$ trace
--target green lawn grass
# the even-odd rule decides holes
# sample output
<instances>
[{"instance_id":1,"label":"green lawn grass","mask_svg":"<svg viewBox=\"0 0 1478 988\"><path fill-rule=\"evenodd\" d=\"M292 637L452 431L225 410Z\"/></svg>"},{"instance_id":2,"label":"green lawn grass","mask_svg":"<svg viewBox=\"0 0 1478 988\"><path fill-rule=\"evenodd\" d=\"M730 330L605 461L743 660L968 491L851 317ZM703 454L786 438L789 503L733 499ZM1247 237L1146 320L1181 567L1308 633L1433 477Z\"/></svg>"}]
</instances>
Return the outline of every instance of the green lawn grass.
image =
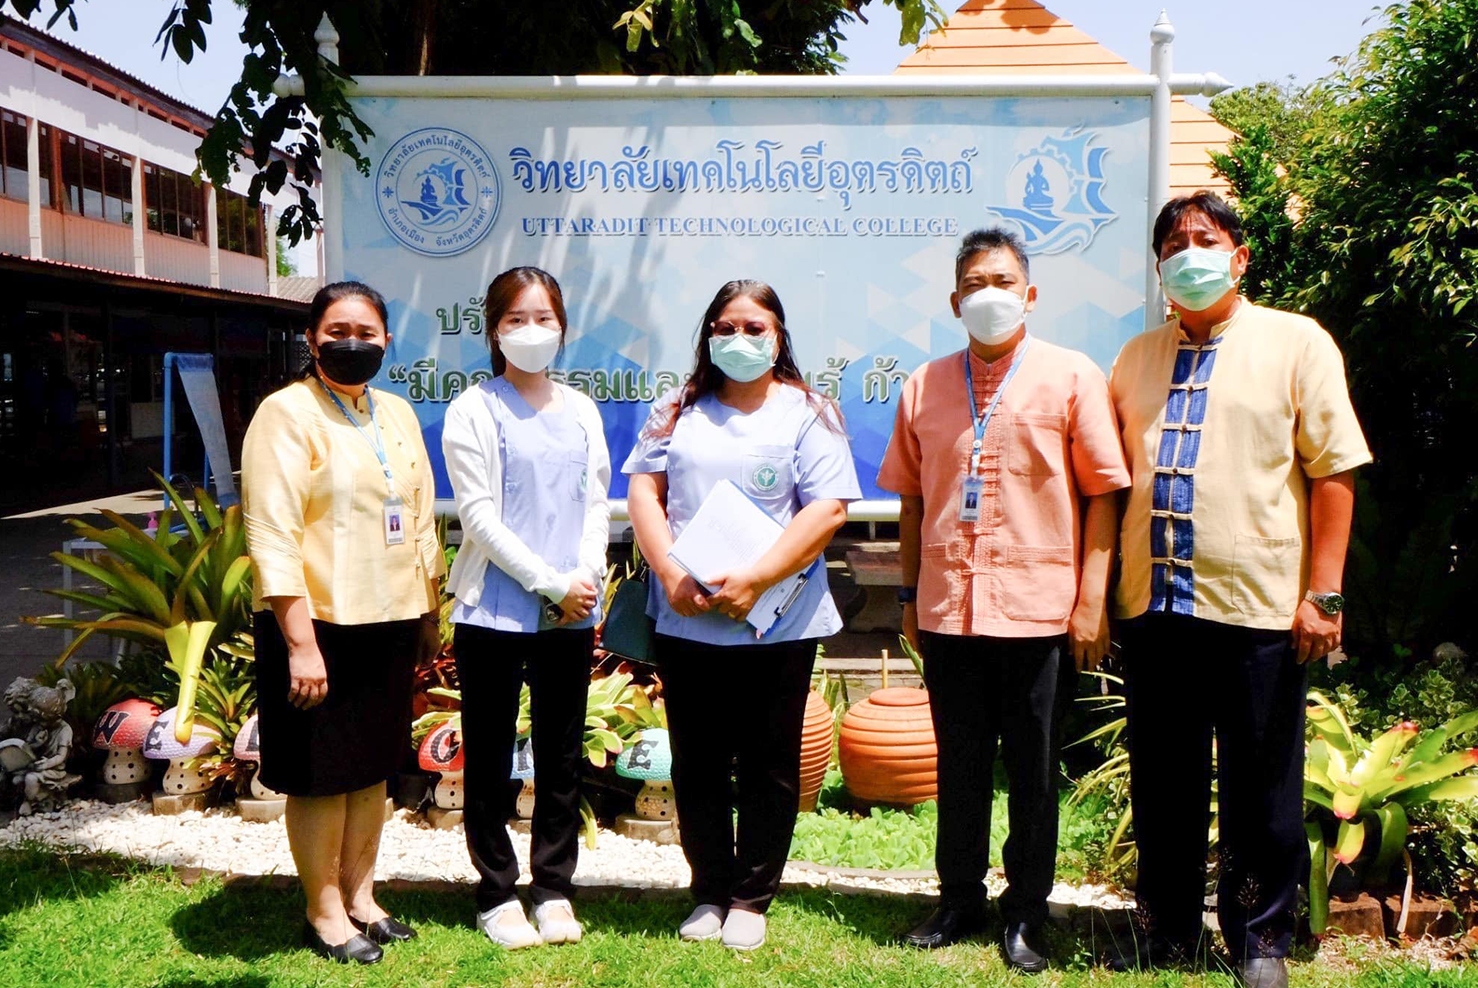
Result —
<instances>
[{"instance_id":1,"label":"green lawn grass","mask_svg":"<svg viewBox=\"0 0 1478 988\"><path fill-rule=\"evenodd\" d=\"M934 868L937 809L933 802L909 809L872 808L867 812L857 811L846 791L840 772L829 770L814 813L802 813L798 818L790 852L790 858L839 867L903 870L929 870ZM1072 790L1064 790L1060 795L1057 877L1066 881L1103 880L1098 867L1116 822L1105 814L1103 802L1095 797L1074 806L1068 798ZM990 863L994 868L1002 864L1002 851L1008 832L1008 794L1003 784L995 790L991 818Z\"/></svg>"},{"instance_id":2,"label":"green lawn grass","mask_svg":"<svg viewBox=\"0 0 1478 988\"><path fill-rule=\"evenodd\" d=\"M229 886L209 877L187 886L175 873L116 860L59 855L39 850L0 851L0 985L4 988L372 988L469 988L473 986L657 988L707 988L711 986L921 988L929 986L1013 985L1195 988L1233 984L1225 971L1115 975L1096 965L1094 937L1057 931L1050 935L1055 970L1036 979L1010 974L990 941L926 954L893 945L895 935L927 912L927 904L815 891L783 894L772 909L769 943L748 955L731 953L717 944L682 945L673 932L689 906L683 901L582 901L577 908L588 932L582 944L509 953L491 947L472 926L472 890L460 893L383 893L382 903L421 931L420 940L389 949L386 962L371 968L337 966L300 950L301 902L299 894L259 885ZM1293 985L1323 988L1478 988L1478 966L1432 972L1381 956L1353 968L1343 950L1335 959L1303 958L1294 966Z\"/></svg>"}]
</instances>

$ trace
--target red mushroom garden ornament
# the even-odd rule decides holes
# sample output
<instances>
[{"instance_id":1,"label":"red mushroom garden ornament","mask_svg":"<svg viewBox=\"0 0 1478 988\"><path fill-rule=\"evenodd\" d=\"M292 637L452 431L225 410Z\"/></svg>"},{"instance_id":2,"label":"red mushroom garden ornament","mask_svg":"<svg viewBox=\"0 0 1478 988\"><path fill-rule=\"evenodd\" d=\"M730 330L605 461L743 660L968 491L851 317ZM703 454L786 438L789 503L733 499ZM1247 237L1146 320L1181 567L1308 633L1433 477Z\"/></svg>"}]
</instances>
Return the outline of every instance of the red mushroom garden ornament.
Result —
<instances>
[{"instance_id":1,"label":"red mushroom garden ornament","mask_svg":"<svg viewBox=\"0 0 1478 988\"><path fill-rule=\"evenodd\" d=\"M93 748L107 752L100 779L95 787L97 799L107 803L121 803L134 801L142 797L150 787L150 767L142 752L143 745L162 709L155 704L141 699L127 699L107 708L97 720L91 741Z\"/></svg>"},{"instance_id":2,"label":"red mushroom garden ornament","mask_svg":"<svg viewBox=\"0 0 1478 988\"><path fill-rule=\"evenodd\" d=\"M199 760L216 750L221 739L215 730L197 721L183 744L177 739L175 723L179 707L175 707L163 712L154 723L144 743L143 753L146 758L170 762L162 783L162 790L154 795L154 812L177 812L183 809L203 809L206 802L204 795L212 783L211 777ZM198 796L195 800L181 800L176 797Z\"/></svg>"},{"instance_id":3,"label":"red mushroom garden ornament","mask_svg":"<svg viewBox=\"0 0 1478 988\"><path fill-rule=\"evenodd\" d=\"M464 804L463 776L465 763L465 754L459 727L452 724L443 724L430 732L423 741L419 750L419 766L423 771L440 773L433 794L434 806L441 810L461 810Z\"/></svg>"}]
</instances>

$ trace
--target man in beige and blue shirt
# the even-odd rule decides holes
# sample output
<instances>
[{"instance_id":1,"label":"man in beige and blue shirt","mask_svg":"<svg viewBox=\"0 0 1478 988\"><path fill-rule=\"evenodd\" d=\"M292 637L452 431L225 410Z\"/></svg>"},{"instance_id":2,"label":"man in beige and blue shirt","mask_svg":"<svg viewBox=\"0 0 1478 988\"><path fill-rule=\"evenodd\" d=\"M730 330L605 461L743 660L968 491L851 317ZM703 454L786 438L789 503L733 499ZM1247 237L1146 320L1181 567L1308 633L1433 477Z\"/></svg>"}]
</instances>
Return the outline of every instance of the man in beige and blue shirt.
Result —
<instances>
[{"instance_id":1,"label":"man in beige and blue shirt","mask_svg":"<svg viewBox=\"0 0 1478 988\"><path fill-rule=\"evenodd\" d=\"M1127 343L1114 365L1110 386L1133 479L1123 511L1116 606L1125 656L1134 823L1139 856L1138 900L1150 934L1123 964L1152 964L1195 949L1201 937L1213 731L1216 739L1220 825L1219 923L1242 980L1254 988L1284 987L1297 887L1308 866L1301 803L1307 665L1339 645L1341 630L1341 581L1354 501L1353 470L1372 460L1349 399L1341 355L1329 334L1310 318L1253 305L1236 288L1251 259L1236 214L1213 193L1202 192L1167 203L1152 234L1162 286L1174 309L1173 319Z\"/></svg>"}]
</instances>

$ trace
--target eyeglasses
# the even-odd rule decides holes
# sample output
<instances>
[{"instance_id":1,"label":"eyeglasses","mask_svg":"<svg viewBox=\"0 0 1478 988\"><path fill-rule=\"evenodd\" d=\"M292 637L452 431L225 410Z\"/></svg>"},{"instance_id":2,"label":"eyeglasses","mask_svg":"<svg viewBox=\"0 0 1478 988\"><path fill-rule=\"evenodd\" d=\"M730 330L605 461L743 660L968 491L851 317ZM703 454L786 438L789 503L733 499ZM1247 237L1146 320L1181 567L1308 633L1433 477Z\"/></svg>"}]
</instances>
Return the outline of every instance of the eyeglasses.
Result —
<instances>
[{"instance_id":1,"label":"eyeglasses","mask_svg":"<svg viewBox=\"0 0 1478 988\"><path fill-rule=\"evenodd\" d=\"M766 335L770 330L771 326L761 321L756 321L739 324L723 321L718 321L711 324L712 335L723 337L731 336L741 331L746 335L752 337L758 337Z\"/></svg>"}]
</instances>

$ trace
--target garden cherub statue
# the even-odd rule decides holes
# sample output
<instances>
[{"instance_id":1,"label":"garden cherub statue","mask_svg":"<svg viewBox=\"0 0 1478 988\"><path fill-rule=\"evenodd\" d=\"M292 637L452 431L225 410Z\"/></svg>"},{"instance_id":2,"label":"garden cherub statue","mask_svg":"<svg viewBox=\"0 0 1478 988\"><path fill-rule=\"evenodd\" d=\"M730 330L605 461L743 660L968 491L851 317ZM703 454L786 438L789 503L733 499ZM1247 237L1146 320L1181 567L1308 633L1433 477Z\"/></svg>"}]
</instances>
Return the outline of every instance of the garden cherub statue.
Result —
<instances>
[{"instance_id":1,"label":"garden cherub statue","mask_svg":"<svg viewBox=\"0 0 1478 988\"><path fill-rule=\"evenodd\" d=\"M19 796L18 813L23 816L59 808L69 789L81 778L67 771L66 764L73 742L73 731L64 719L68 704L77 692L68 680L62 679L53 687L46 687L32 679L16 678L5 691L2 698L12 712L9 727L0 741L0 770L5 777L4 793L8 802Z\"/></svg>"}]
</instances>

